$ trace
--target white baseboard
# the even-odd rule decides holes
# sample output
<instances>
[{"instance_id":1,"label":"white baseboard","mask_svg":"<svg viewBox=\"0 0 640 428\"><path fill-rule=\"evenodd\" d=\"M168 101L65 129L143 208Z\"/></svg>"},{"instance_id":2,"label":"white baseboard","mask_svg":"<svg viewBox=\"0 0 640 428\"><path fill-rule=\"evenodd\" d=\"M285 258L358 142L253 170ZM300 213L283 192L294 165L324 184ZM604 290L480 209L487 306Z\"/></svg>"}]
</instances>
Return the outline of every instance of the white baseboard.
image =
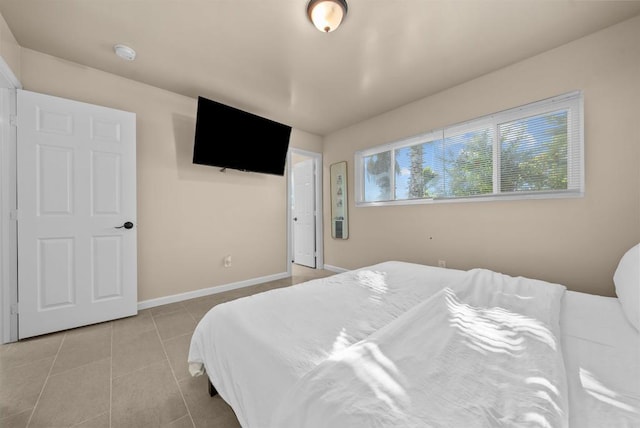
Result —
<instances>
[{"instance_id":1,"label":"white baseboard","mask_svg":"<svg viewBox=\"0 0 640 428\"><path fill-rule=\"evenodd\" d=\"M178 294L142 301L138 302L138 310L141 310L163 305L187 300L232 290L251 286L266 282L287 278L287 277L291 275L286 272L236 282Z\"/></svg>"},{"instance_id":2,"label":"white baseboard","mask_svg":"<svg viewBox=\"0 0 640 428\"><path fill-rule=\"evenodd\" d=\"M340 267L327 264L324 264L324 269L327 270L338 273L342 273L347 272L351 269L347 269Z\"/></svg>"}]
</instances>

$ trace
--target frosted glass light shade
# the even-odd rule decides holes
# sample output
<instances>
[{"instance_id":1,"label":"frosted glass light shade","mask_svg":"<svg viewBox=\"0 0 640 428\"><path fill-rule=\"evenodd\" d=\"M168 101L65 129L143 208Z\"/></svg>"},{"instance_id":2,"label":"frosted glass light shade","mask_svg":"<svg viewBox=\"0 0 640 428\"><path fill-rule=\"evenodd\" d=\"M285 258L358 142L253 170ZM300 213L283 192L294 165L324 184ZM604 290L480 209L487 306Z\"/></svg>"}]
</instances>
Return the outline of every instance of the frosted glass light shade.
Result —
<instances>
[{"instance_id":1,"label":"frosted glass light shade","mask_svg":"<svg viewBox=\"0 0 640 428\"><path fill-rule=\"evenodd\" d=\"M122 44L118 44L114 46L114 51L117 56L123 59L128 61L132 61L136 59L136 54L135 50L134 50L128 46Z\"/></svg>"},{"instance_id":2,"label":"frosted glass light shade","mask_svg":"<svg viewBox=\"0 0 640 428\"><path fill-rule=\"evenodd\" d=\"M345 0L311 0L308 5L307 10L310 19L316 28L323 32L332 32L340 25L347 10L347 5Z\"/></svg>"}]
</instances>

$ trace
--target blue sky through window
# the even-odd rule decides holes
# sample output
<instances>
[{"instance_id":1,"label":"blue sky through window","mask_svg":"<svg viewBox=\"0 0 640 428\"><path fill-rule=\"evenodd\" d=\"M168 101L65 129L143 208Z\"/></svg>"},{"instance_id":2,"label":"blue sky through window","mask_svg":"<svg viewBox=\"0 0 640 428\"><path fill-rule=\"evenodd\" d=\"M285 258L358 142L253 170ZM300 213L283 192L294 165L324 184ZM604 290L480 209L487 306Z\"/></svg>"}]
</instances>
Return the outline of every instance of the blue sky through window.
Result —
<instances>
[{"instance_id":1,"label":"blue sky through window","mask_svg":"<svg viewBox=\"0 0 640 428\"><path fill-rule=\"evenodd\" d=\"M428 167L437 175L425 184L425 194L412 198L462 196L453 190L454 175L460 180L461 176L475 177L482 176L484 180L488 180L488 185L480 186L481 190L470 189L465 195L492 193L493 157L493 132L491 128L485 128L464 133L451 135L422 143L422 169ZM519 155L538 156L550 150L549 146L559 129L566 131L568 111L560 111L520 119L496 125L503 154L509 144L513 144L514 149ZM382 157L390 158L390 151L364 157L365 201L405 200L410 199L411 169L411 146L394 149L395 165L387 164L388 169L373 176L367 168L367 160ZM484 156L474 162L473 155L477 155L478 147L488 146L489 150L484 150ZM390 188L390 176L395 172L395 189ZM566 175L566 166L564 171L551 172ZM453 174L454 166L459 169L457 174ZM513 190L533 190L525 188ZM459 184L456 191L461 191ZM461 175L460 168L465 172ZM477 173L482 169L482 174Z\"/></svg>"},{"instance_id":2,"label":"blue sky through window","mask_svg":"<svg viewBox=\"0 0 640 428\"><path fill-rule=\"evenodd\" d=\"M435 199L455 199L482 196L503 196L508 199L566 197L562 193L581 196L583 191L584 177L583 173L582 96L578 91L496 113L372 148L356 153L356 163L360 165L356 180L356 204L379 202L384 205L388 202L408 203L403 201Z\"/></svg>"}]
</instances>

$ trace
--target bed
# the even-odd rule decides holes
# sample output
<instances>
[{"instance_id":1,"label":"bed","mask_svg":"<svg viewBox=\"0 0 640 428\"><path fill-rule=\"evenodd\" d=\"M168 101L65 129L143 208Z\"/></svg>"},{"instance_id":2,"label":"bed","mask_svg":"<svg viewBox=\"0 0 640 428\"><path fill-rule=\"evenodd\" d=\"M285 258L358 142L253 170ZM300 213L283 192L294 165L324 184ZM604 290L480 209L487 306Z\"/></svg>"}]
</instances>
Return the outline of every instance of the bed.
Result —
<instances>
[{"instance_id":1,"label":"bed","mask_svg":"<svg viewBox=\"0 0 640 428\"><path fill-rule=\"evenodd\" d=\"M503 426L640 427L640 334L625 314L619 299L566 291L563 286L524 278L514 278L484 270L461 271L400 262L386 262L333 276L263 293L216 306L204 316L193 334L188 360L192 375L206 374L218 393L234 410L242 427L457 426ZM638 297L632 289L632 301Z\"/></svg>"}]
</instances>

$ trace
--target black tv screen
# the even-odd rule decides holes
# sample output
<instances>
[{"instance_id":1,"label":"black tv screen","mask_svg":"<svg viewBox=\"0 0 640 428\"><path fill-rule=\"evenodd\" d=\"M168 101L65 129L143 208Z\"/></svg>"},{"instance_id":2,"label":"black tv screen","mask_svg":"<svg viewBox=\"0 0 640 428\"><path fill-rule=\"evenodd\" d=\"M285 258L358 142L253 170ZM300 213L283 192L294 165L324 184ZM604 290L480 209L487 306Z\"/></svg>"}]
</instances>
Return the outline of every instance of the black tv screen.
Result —
<instances>
[{"instance_id":1,"label":"black tv screen","mask_svg":"<svg viewBox=\"0 0 640 428\"><path fill-rule=\"evenodd\" d=\"M194 146L193 163L218 167L278 175L284 175L285 164L291 131L291 127L220 103L199 96L198 104Z\"/></svg>"}]
</instances>

